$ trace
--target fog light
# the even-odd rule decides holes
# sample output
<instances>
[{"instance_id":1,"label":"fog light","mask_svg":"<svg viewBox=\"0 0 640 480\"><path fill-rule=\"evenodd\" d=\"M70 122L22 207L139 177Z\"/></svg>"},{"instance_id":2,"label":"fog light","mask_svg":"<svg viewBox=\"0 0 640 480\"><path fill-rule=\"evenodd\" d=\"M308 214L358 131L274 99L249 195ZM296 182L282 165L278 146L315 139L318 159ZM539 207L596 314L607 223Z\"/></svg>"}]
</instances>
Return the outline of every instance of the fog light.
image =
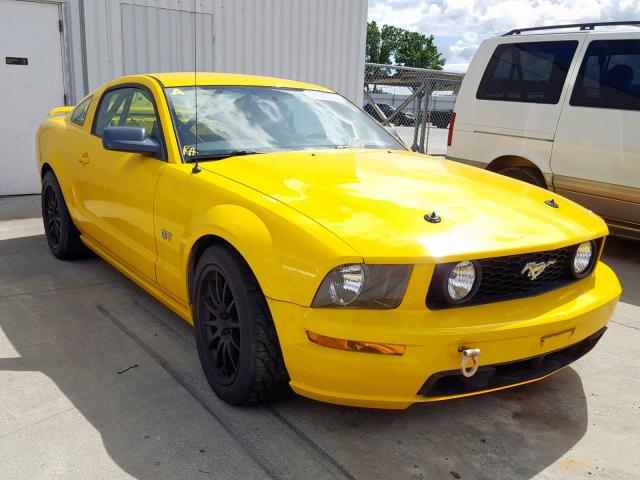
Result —
<instances>
[{"instance_id":1,"label":"fog light","mask_svg":"<svg viewBox=\"0 0 640 480\"><path fill-rule=\"evenodd\" d=\"M447 292L450 298L455 302L462 302L472 291L476 281L476 267L471 261L464 261L455 265L451 270L448 277L447 288Z\"/></svg>"},{"instance_id":2,"label":"fog light","mask_svg":"<svg viewBox=\"0 0 640 480\"><path fill-rule=\"evenodd\" d=\"M574 255L572 266L573 275L579 278L585 276L590 270L594 256L594 243L590 241L588 242L584 242L579 245Z\"/></svg>"}]
</instances>

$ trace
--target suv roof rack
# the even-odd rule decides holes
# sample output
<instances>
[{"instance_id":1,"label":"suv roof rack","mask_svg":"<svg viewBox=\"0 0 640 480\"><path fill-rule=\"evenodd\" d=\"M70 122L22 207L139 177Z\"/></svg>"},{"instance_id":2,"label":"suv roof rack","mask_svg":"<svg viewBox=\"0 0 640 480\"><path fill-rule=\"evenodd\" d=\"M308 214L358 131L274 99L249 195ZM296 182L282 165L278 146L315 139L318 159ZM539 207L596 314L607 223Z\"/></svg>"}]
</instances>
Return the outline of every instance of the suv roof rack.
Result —
<instances>
[{"instance_id":1,"label":"suv roof rack","mask_svg":"<svg viewBox=\"0 0 640 480\"><path fill-rule=\"evenodd\" d=\"M503 36L518 35L524 32L527 32L543 30L552 30L566 28L578 28L582 31L590 31L595 29L595 27L608 26L631 26L640 27L640 21L618 21L614 22L606 22L584 23L557 25L537 27L521 28L512 30L502 35Z\"/></svg>"}]
</instances>

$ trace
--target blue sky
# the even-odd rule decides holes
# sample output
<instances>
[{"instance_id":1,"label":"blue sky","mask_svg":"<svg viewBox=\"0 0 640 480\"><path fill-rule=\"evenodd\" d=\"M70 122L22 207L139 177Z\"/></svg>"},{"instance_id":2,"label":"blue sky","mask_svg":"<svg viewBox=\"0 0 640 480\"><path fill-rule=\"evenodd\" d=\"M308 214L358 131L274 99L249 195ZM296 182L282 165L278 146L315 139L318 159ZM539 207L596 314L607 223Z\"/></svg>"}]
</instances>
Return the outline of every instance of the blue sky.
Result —
<instances>
[{"instance_id":1,"label":"blue sky","mask_svg":"<svg viewBox=\"0 0 640 480\"><path fill-rule=\"evenodd\" d=\"M501 34L518 27L536 26L595 21L640 20L640 0L369 0L369 20L375 20L380 24L389 24L434 35L437 44L447 60L445 70L465 71L477 47L483 39Z\"/></svg>"}]
</instances>

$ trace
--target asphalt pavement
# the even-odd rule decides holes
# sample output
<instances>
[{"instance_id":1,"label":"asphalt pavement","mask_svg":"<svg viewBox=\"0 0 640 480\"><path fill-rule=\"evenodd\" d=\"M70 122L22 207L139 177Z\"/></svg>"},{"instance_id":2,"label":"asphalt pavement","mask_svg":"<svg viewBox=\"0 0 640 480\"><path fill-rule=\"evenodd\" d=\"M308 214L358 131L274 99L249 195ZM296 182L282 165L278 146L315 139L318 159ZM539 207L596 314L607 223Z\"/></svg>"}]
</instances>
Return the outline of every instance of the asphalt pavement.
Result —
<instances>
[{"instance_id":1,"label":"asphalt pavement","mask_svg":"<svg viewBox=\"0 0 640 480\"><path fill-rule=\"evenodd\" d=\"M604 259L619 275L625 292L604 337L592 353L547 380L500 392L445 402L416 405L404 411L380 411L333 406L298 397L270 406L257 408L232 408L215 397L205 381L197 357L191 327L97 257L75 262L59 262L48 252L39 217L39 197L0 197L0 479L106 478L169 479L229 478L314 479L581 479L586 478L631 479L640 477L640 377L636 371L640 352L640 243L609 238Z\"/></svg>"}]
</instances>

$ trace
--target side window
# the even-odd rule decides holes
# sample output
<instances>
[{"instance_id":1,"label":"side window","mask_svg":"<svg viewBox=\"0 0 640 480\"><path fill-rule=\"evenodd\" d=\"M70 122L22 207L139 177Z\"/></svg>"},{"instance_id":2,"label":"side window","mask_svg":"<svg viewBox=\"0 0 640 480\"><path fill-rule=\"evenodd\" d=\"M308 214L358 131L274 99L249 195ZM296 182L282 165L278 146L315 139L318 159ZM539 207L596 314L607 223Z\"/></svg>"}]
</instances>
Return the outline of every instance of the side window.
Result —
<instances>
[{"instance_id":1,"label":"side window","mask_svg":"<svg viewBox=\"0 0 640 480\"><path fill-rule=\"evenodd\" d=\"M570 101L571 105L576 106L632 110L640 110L640 40L601 40L593 41L589 44L576 79L575 86Z\"/></svg>"},{"instance_id":2,"label":"side window","mask_svg":"<svg viewBox=\"0 0 640 480\"><path fill-rule=\"evenodd\" d=\"M128 109L128 105L130 105L133 92L133 88L123 88L121 89L111 90L103 95L100 102L94 123L94 134L101 137L105 128L113 126L124 126L125 113Z\"/></svg>"},{"instance_id":3,"label":"side window","mask_svg":"<svg viewBox=\"0 0 640 480\"><path fill-rule=\"evenodd\" d=\"M89 106L91 105L92 96L82 101L71 113L71 121L79 126L83 126L85 121Z\"/></svg>"},{"instance_id":4,"label":"side window","mask_svg":"<svg viewBox=\"0 0 640 480\"><path fill-rule=\"evenodd\" d=\"M476 95L476 99L489 100L551 104L558 104L567 73L578 45L578 41L556 41L548 42L509 43L497 46L485 70Z\"/></svg>"},{"instance_id":5,"label":"side window","mask_svg":"<svg viewBox=\"0 0 640 480\"><path fill-rule=\"evenodd\" d=\"M135 89L133 92L131 103L128 114L124 120L124 126L130 126L143 127L149 136L158 140L158 132L156 128L157 123L157 119L154 105L149 93L147 91Z\"/></svg>"},{"instance_id":6,"label":"side window","mask_svg":"<svg viewBox=\"0 0 640 480\"><path fill-rule=\"evenodd\" d=\"M150 93L142 89L128 87L112 90L103 95L98 110L94 124L94 134L101 137L105 128L115 126L126 126L143 127L149 136L159 141L161 141L156 112Z\"/></svg>"}]
</instances>

